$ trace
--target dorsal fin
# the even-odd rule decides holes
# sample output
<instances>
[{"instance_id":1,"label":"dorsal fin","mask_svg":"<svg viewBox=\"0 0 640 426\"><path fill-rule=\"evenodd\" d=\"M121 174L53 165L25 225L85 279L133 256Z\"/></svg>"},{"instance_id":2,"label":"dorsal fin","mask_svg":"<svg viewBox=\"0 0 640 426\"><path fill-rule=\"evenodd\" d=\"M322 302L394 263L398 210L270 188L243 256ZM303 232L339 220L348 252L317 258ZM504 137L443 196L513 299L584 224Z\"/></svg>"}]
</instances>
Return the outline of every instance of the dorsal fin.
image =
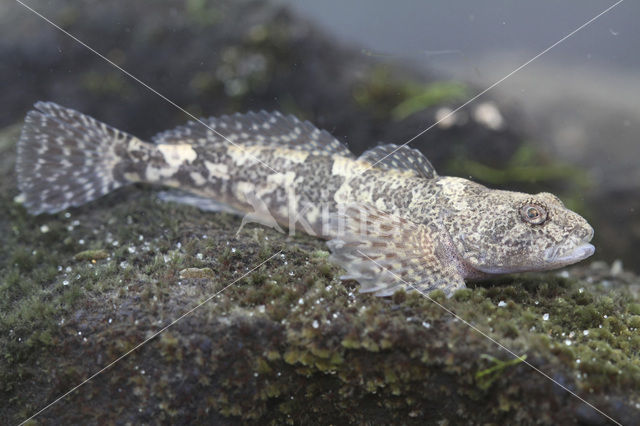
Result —
<instances>
[{"instance_id":1,"label":"dorsal fin","mask_svg":"<svg viewBox=\"0 0 640 426\"><path fill-rule=\"evenodd\" d=\"M212 117L201 120L212 129L209 129L200 122L191 121L186 124L158 134L152 139L155 144L189 144L203 146L210 146L214 144L229 144L229 140L237 145L248 146L260 145L281 147L306 151L318 155L331 155L336 154L348 157L354 157L347 147L341 143L325 130L318 129L308 121L303 122L291 115L285 116L278 112L271 112L261 111L242 114L225 115L218 117Z\"/></svg>"},{"instance_id":2,"label":"dorsal fin","mask_svg":"<svg viewBox=\"0 0 640 426\"><path fill-rule=\"evenodd\" d=\"M364 152L358 159L370 162L377 167L387 168L391 168L399 170L410 170L427 179L432 179L438 176L433 166L425 156L420 151L404 146L398 146L394 144L387 144L378 146Z\"/></svg>"}]
</instances>

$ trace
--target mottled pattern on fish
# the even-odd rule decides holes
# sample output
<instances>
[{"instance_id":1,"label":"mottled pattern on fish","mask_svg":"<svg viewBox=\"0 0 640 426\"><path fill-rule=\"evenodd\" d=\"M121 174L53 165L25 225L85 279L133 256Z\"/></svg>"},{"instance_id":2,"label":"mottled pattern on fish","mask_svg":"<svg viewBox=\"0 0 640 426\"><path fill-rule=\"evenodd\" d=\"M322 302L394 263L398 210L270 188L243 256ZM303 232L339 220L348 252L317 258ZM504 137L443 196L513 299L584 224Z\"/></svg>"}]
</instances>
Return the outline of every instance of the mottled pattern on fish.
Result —
<instances>
[{"instance_id":1,"label":"mottled pattern on fish","mask_svg":"<svg viewBox=\"0 0 640 426\"><path fill-rule=\"evenodd\" d=\"M426 291L441 289L449 294L469 279L484 278L490 274L553 269L582 260L594 252L589 243L594 231L582 217L564 207L559 199L548 192L534 195L490 189L463 178L438 176L431 164L419 151L387 144L370 150L357 158L330 134L292 116L263 112L204 119L207 126L194 122L160 134L149 143L108 126L78 112L51 103L39 102L27 116L18 148L17 170L21 194L18 198L32 214L51 213L86 203L132 181L171 186L198 196L189 202L204 206L208 199L268 225L290 227L327 239L333 260L347 270L345 277L360 281L361 290L387 296L400 288Z\"/></svg>"}]
</instances>

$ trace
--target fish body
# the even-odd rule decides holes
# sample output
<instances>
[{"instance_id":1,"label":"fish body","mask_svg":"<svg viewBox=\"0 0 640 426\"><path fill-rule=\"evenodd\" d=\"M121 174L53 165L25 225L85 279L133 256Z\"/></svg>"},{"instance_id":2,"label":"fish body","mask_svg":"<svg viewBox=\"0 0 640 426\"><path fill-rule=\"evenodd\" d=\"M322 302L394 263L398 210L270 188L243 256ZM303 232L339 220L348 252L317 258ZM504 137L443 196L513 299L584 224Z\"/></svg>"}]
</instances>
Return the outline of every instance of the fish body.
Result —
<instances>
[{"instance_id":1,"label":"fish body","mask_svg":"<svg viewBox=\"0 0 640 426\"><path fill-rule=\"evenodd\" d=\"M401 288L425 291L441 289L448 294L465 285L463 280L485 278L494 274L552 269L574 263L591 255L593 230L583 218L566 208L558 198L549 193L531 194L490 189L463 178L439 176L426 158L418 150L392 145L378 146L357 157L327 132L287 115L263 112L210 118L158 134L148 143L78 112L49 102L40 102L28 113L18 147L17 175L21 194L18 198L32 214L52 213L88 202L127 184L141 182L173 187L192 194L189 203L204 207L207 203L222 206L251 220L281 229L279 225L327 239L333 261L345 267L346 276L360 282L362 290L386 297Z\"/></svg>"}]
</instances>

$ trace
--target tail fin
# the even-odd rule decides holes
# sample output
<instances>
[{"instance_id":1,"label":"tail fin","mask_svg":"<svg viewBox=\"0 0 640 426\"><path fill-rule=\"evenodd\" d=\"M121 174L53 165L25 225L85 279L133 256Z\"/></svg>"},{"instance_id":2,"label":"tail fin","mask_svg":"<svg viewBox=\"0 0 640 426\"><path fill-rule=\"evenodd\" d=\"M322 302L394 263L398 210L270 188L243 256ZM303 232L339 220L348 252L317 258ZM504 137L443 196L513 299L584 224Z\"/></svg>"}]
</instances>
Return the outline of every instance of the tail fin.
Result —
<instances>
[{"instance_id":1,"label":"tail fin","mask_svg":"<svg viewBox=\"0 0 640 426\"><path fill-rule=\"evenodd\" d=\"M72 206L78 206L102 196L115 189L128 183L123 177L114 177L114 167L123 161L131 161L123 156L128 142L132 137L77 111L63 107L51 102L37 102L34 109L27 114L19 142L16 168L19 188L22 192L15 200L23 203L31 214L54 213Z\"/></svg>"}]
</instances>

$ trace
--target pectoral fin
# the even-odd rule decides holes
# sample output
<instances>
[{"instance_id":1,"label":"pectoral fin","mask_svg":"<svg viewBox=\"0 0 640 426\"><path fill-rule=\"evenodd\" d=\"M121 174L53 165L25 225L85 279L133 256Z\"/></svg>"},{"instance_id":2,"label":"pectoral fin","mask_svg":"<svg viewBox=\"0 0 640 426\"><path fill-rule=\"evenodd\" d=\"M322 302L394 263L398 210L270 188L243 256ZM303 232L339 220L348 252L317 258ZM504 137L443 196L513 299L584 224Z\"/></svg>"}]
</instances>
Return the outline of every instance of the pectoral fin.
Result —
<instances>
[{"instance_id":1,"label":"pectoral fin","mask_svg":"<svg viewBox=\"0 0 640 426\"><path fill-rule=\"evenodd\" d=\"M332 253L330 260L342 266L348 273L341 278L357 280L361 285L360 292L373 292L378 296L390 296L398 289L415 290L424 293L439 289L450 295L457 289L465 287L464 281L457 269L451 251L453 246L446 230L435 222L427 224L418 224L391 214L383 212L369 205L347 204L339 204L339 212L331 217L330 224L332 239L327 243Z\"/></svg>"}]
</instances>

